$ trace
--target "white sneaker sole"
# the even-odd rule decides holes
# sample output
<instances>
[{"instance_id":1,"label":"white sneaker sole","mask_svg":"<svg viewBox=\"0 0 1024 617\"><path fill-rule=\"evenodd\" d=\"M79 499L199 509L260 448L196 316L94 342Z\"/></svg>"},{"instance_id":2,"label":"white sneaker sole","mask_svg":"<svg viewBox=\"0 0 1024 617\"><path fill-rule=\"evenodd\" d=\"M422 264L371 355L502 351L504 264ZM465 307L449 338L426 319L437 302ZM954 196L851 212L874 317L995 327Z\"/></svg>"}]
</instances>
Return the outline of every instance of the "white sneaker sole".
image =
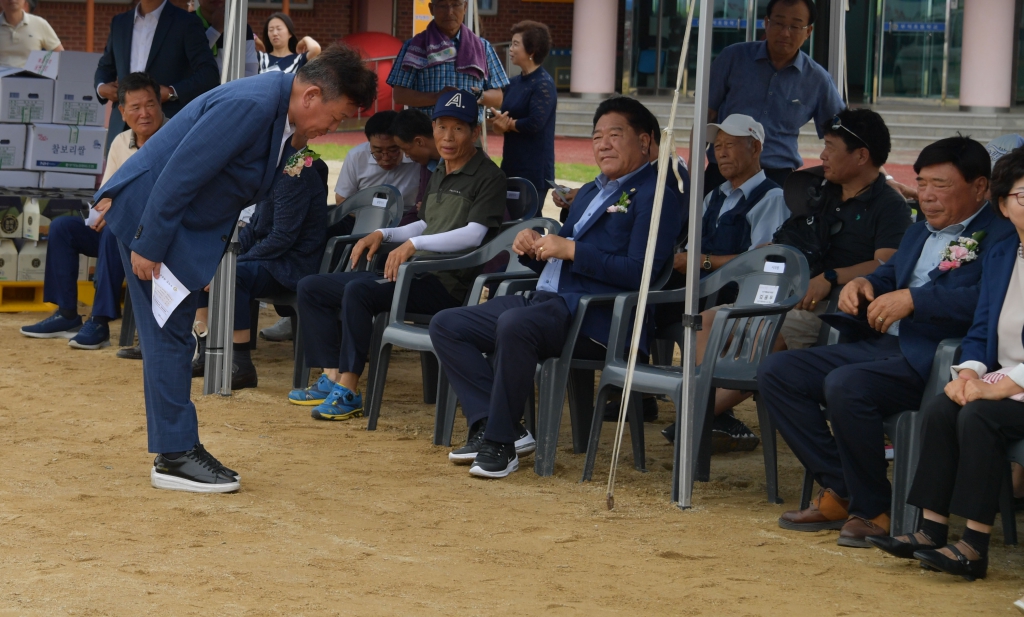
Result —
<instances>
[{"instance_id":1,"label":"white sneaker sole","mask_svg":"<svg viewBox=\"0 0 1024 617\"><path fill-rule=\"evenodd\" d=\"M468 464L472 463L475 459L477 453L457 454L453 451L448 453L448 460L453 463L458 464Z\"/></svg>"},{"instance_id":2,"label":"white sneaker sole","mask_svg":"<svg viewBox=\"0 0 1024 617\"><path fill-rule=\"evenodd\" d=\"M210 484L197 482L174 476L158 473L153 466L151 470L151 485L155 488L160 489L199 493L224 493L237 491L241 488L238 480L232 483L218 484Z\"/></svg>"},{"instance_id":3,"label":"white sneaker sole","mask_svg":"<svg viewBox=\"0 0 1024 617\"><path fill-rule=\"evenodd\" d=\"M73 330L51 333L39 333L27 332L23 329L20 330L20 333L25 336L32 338L43 339L57 339L61 338L66 339L73 339L78 333L78 328Z\"/></svg>"},{"instance_id":4,"label":"white sneaker sole","mask_svg":"<svg viewBox=\"0 0 1024 617\"><path fill-rule=\"evenodd\" d=\"M1023 613L1024 613L1024 598L1015 601L1013 605Z\"/></svg>"},{"instance_id":5,"label":"white sneaker sole","mask_svg":"<svg viewBox=\"0 0 1024 617\"><path fill-rule=\"evenodd\" d=\"M517 455L522 455L531 453L536 450L536 439L527 431L527 435L514 443Z\"/></svg>"},{"instance_id":6,"label":"white sneaker sole","mask_svg":"<svg viewBox=\"0 0 1024 617\"><path fill-rule=\"evenodd\" d=\"M487 478L503 478L518 470L519 467L518 456L511 461L510 461L507 467L503 470L495 472L486 471L480 467L475 465L470 468L469 473L475 476Z\"/></svg>"},{"instance_id":7,"label":"white sneaker sole","mask_svg":"<svg viewBox=\"0 0 1024 617\"><path fill-rule=\"evenodd\" d=\"M72 339L68 341L68 346L73 348L87 350L97 350L106 347L110 346L110 341L106 340L98 344L94 345L84 345L75 341L76 340Z\"/></svg>"}]
</instances>

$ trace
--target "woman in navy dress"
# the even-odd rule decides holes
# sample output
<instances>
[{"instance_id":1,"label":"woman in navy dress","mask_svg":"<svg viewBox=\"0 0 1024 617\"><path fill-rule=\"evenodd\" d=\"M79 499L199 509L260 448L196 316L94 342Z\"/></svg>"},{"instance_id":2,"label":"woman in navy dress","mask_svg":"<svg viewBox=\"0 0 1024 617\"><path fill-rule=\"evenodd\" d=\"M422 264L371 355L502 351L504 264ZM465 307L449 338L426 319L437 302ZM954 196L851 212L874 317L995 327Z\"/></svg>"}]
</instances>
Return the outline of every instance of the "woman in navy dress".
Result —
<instances>
[{"instance_id":1,"label":"woman in navy dress","mask_svg":"<svg viewBox=\"0 0 1024 617\"><path fill-rule=\"evenodd\" d=\"M554 81L548 72L541 66L551 47L549 29L545 24L533 21L522 21L512 27L511 62L522 69L521 75L512 78L505 91L501 110L490 109L496 115L490 122L494 134L504 134L504 147L501 168L508 177L522 177L534 184L543 205L549 182L554 180L554 138L557 95Z\"/></svg>"},{"instance_id":2,"label":"woman in navy dress","mask_svg":"<svg viewBox=\"0 0 1024 617\"><path fill-rule=\"evenodd\" d=\"M1024 247L1024 148L1019 148L999 159L993 170L990 192L992 205L1015 226L1018 233L987 247L983 238L977 250L962 246L969 240L961 237L947 252L938 268L947 270L972 257L983 259L984 274L972 327L963 341L959 363L951 368L957 376L944 388L946 392L925 403L922 409L921 455L907 502L922 509L922 523L916 533L894 537L868 537L869 542L894 556L919 559L923 565L972 580L986 577L990 536L1008 463L1007 446L1024 438ZM966 519L966 528L958 541L949 541L949 514L955 514Z\"/></svg>"},{"instance_id":3,"label":"woman in navy dress","mask_svg":"<svg viewBox=\"0 0 1024 617\"><path fill-rule=\"evenodd\" d=\"M299 40L294 33L294 25L289 16L278 12L271 15L265 23L263 42L269 52L258 51L259 72L280 71L287 73L294 73L305 64L319 55L321 51L320 45L311 37L307 36Z\"/></svg>"}]
</instances>

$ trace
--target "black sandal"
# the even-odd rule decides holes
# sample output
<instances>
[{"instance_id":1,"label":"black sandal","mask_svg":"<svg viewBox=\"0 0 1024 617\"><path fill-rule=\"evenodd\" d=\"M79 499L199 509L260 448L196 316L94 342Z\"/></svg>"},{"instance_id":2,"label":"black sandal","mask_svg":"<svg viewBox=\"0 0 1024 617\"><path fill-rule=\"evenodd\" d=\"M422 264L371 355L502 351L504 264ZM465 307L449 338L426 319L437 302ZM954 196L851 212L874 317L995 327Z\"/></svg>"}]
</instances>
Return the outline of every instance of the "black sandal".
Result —
<instances>
[{"instance_id":1,"label":"black sandal","mask_svg":"<svg viewBox=\"0 0 1024 617\"><path fill-rule=\"evenodd\" d=\"M947 544L945 548L949 549L956 559L945 556L936 549L919 551L915 552L913 556L922 562L922 564L953 575L958 575L969 581L973 581L977 579L986 577L988 561L987 556L974 560L969 559L953 544Z\"/></svg>"},{"instance_id":2,"label":"black sandal","mask_svg":"<svg viewBox=\"0 0 1024 617\"><path fill-rule=\"evenodd\" d=\"M936 548L935 544L926 544L918 541L917 534L920 534L926 538L928 536L923 532L919 531L914 533L896 537L886 536L866 536L866 541L873 546L889 554L899 558L908 559L914 559L916 551L922 551ZM905 542L899 539L897 539L903 537L908 537L910 542Z\"/></svg>"}]
</instances>

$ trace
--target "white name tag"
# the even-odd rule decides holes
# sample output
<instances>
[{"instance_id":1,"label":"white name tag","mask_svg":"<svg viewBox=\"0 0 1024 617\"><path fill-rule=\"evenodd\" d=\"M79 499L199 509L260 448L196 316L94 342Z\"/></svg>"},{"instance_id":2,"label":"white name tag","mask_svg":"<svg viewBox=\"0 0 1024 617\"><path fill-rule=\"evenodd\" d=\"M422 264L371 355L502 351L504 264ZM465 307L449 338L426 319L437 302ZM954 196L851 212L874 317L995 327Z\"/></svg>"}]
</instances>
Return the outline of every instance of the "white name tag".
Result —
<instances>
[{"instance_id":1,"label":"white name tag","mask_svg":"<svg viewBox=\"0 0 1024 617\"><path fill-rule=\"evenodd\" d=\"M507 199L512 200L518 200L520 197L520 192L518 191L507 191Z\"/></svg>"},{"instance_id":2,"label":"white name tag","mask_svg":"<svg viewBox=\"0 0 1024 617\"><path fill-rule=\"evenodd\" d=\"M755 304L760 304L765 305L774 303L776 299L779 290L779 286L765 285L761 284L759 287L756 295L754 301Z\"/></svg>"},{"instance_id":3,"label":"white name tag","mask_svg":"<svg viewBox=\"0 0 1024 617\"><path fill-rule=\"evenodd\" d=\"M784 273L785 269L785 263L781 262L774 262L766 261L764 265L764 272L769 273L775 273L779 274Z\"/></svg>"},{"instance_id":4,"label":"white name tag","mask_svg":"<svg viewBox=\"0 0 1024 617\"><path fill-rule=\"evenodd\" d=\"M387 207L388 200L386 198L374 197L372 200L372 206L379 207L383 208Z\"/></svg>"}]
</instances>

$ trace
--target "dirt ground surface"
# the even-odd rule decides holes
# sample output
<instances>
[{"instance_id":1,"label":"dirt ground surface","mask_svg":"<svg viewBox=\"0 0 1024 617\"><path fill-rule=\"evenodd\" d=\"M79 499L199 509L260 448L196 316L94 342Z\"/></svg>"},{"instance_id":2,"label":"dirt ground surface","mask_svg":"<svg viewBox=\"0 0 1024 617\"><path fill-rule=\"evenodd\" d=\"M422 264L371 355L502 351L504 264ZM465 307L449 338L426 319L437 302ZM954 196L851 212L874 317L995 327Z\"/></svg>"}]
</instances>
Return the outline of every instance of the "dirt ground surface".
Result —
<instances>
[{"instance_id":1,"label":"dirt ground surface","mask_svg":"<svg viewBox=\"0 0 1024 617\"><path fill-rule=\"evenodd\" d=\"M683 512L669 502L671 448L658 433L669 421L670 409L662 404L660 420L646 426L649 474L633 470L628 445L621 460L615 511L604 508L612 430L604 431L594 483L579 484L584 455L572 454L566 413L554 477L540 479L532 472L532 456L524 457L520 471L501 481L484 481L447 462L445 448L432 446L433 407L422 403L418 356L404 351L395 354L378 431L366 432L364 419L334 424L311 420L308 409L284 403L291 376L291 344L260 341L254 355L261 386L227 397L201 395L201 379L192 385L205 446L243 476L241 493L204 496L151 489L140 362L115 359L113 347L94 352L69 349L64 340L34 340L19 335L18 327L43 317L39 314L1 314L0 319L0 467L0 615L607 615L1013 615L1012 603L1024 592L1022 551L994 542L988 580L969 583L869 550L837 547L837 532L796 533L780 530L775 519L797 502L802 470L788 450L781 451L781 492L788 506L769 505L765 499L761 450L714 457L711 482L696 485L693 508ZM737 415L758 430L752 407L740 407ZM265 309L261 317L264 327L277 317ZM465 428L460 421L454 439L464 440Z\"/></svg>"}]
</instances>

